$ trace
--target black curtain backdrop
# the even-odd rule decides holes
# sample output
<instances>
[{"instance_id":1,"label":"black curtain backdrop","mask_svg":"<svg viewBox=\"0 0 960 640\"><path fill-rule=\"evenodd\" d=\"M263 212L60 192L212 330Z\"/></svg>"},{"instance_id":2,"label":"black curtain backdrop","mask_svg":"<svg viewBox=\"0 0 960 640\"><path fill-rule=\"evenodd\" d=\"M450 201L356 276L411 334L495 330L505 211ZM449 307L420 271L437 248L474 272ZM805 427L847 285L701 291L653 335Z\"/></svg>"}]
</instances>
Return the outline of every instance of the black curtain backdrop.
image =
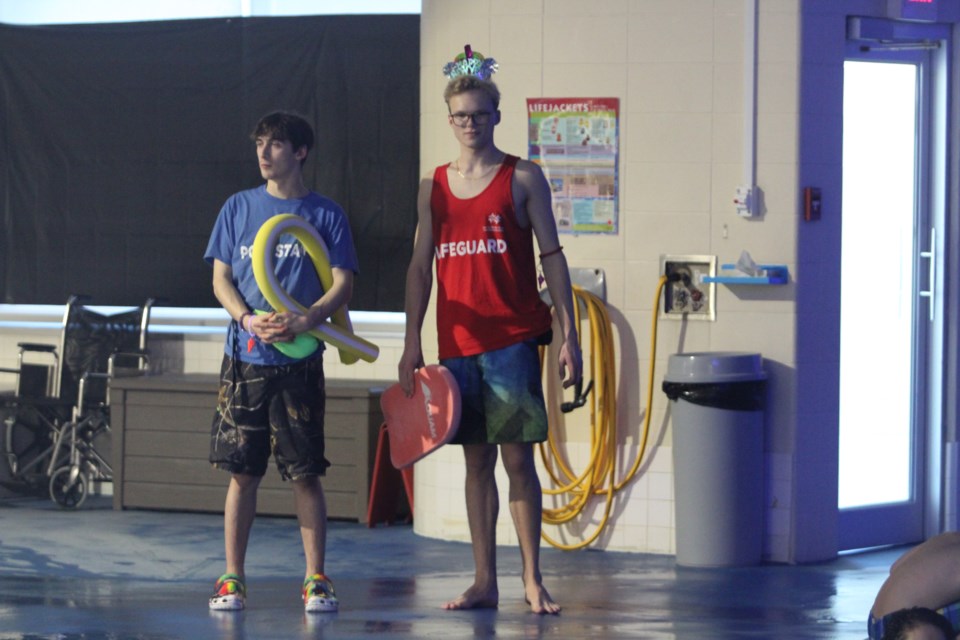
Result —
<instances>
[{"instance_id":1,"label":"black curtain backdrop","mask_svg":"<svg viewBox=\"0 0 960 640\"><path fill-rule=\"evenodd\" d=\"M71 293L91 295L93 304L136 305L148 297L164 297L166 306L219 306L211 291L211 268L201 259L217 213L228 195L262 183L249 133L260 116L277 108L298 111L314 124L318 142L305 168L307 185L341 203L350 219L361 265L351 309L394 311L403 309L403 279L415 228L418 173L419 15L225 19L50 27L0 26L0 300L7 303L63 304Z\"/></svg>"}]
</instances>

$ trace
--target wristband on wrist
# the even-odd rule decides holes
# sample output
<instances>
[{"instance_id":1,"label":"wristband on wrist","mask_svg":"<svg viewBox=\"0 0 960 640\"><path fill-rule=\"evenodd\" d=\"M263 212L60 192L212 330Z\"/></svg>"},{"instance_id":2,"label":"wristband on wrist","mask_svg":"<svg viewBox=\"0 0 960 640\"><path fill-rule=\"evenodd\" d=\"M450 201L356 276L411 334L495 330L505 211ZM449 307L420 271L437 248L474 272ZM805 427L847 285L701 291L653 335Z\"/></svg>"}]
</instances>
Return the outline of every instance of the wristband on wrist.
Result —
<instances>
[{"instance_id":1,"label":"wristband on wrist","mask_svg":"<svg viewBox=\"0 0 960 640\"><path fill-rule=\"evenodd\" d=\"M558 246L556 249L540 254L539 257L542 261L542 259L562 252L564 247Z\"/></svg>"},{"instance_id":2,"label":"wristband on wrist","mask_svg":"<svg viewBox=\"0 0 960 640\"><path fill-rule=\"evenodd\" d=\"M249 333L250 329L247 322L247 317L252 318L252 314L249 312L244 312L241 316L238 322L241 328Z\"/></svg>"}]
</instances>

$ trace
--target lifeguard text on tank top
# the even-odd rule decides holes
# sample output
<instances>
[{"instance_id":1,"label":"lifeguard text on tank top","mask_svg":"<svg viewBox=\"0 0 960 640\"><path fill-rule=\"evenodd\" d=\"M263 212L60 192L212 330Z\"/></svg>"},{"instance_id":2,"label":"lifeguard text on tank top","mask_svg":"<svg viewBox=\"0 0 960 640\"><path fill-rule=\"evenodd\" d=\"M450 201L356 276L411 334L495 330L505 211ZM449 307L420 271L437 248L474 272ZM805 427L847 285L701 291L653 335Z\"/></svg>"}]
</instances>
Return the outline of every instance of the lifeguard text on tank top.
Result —
<instances>
[{"instance_id":1,"label":"lifeguard text on tank top","mask_svg":"<svg viewBox=\"0 0 960 640\"><path fill-rule=\"evenodd\" d=\"M538 294L532 228L520 226L514 209L512 182L518 157L507 156L487 188L473 198L458 198L451 192L446 164L435 169L431 200L431 213L438 286L437 310L439 358L468 356L503 348L540 335L550 329L550 311Z\"/></svg>"}]
</instances>

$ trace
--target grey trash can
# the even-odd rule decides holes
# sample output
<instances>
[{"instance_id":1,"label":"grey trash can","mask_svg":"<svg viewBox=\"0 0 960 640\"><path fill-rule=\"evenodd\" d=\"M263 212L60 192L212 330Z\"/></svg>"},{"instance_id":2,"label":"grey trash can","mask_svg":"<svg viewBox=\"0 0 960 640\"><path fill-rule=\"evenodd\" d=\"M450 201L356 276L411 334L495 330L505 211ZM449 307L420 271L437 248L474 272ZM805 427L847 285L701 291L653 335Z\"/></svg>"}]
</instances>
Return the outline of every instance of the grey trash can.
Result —
<instances>
[{"instance_id":1,"label":"grey trash can","mask_svg":"<svg viewBox=\"0 0 960 640\"><path fill-rule=\"evenodd\" d=\"M676 556L678 565L696 567L744 566L757 564L761 561L763 524L763 414L766 378L760 354L732 352L703 352L671 355L662 388L671 400L675 489Z\"/></svg>"}]
</instances>

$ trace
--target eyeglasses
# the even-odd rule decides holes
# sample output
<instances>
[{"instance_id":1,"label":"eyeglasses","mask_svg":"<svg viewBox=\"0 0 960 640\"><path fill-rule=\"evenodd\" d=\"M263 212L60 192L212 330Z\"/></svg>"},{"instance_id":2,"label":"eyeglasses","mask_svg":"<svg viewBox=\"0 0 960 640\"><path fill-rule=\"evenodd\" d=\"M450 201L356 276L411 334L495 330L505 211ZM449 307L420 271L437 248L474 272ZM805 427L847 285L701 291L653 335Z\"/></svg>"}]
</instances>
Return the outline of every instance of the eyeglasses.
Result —
<instances>
[{"instance_id":1,"label":"eyeglasses","mask_svg":"<svg viewBox=\"0 0 960 640\"><path fill-rule=\"evenodd\" d=\"M489 111L477 111L479 112L469 113L459 112L449 114L454 124L460 127L465 127L471 122L476 125L483 125L488 123L493 114Z\"/></svg>"}]
</instances>

